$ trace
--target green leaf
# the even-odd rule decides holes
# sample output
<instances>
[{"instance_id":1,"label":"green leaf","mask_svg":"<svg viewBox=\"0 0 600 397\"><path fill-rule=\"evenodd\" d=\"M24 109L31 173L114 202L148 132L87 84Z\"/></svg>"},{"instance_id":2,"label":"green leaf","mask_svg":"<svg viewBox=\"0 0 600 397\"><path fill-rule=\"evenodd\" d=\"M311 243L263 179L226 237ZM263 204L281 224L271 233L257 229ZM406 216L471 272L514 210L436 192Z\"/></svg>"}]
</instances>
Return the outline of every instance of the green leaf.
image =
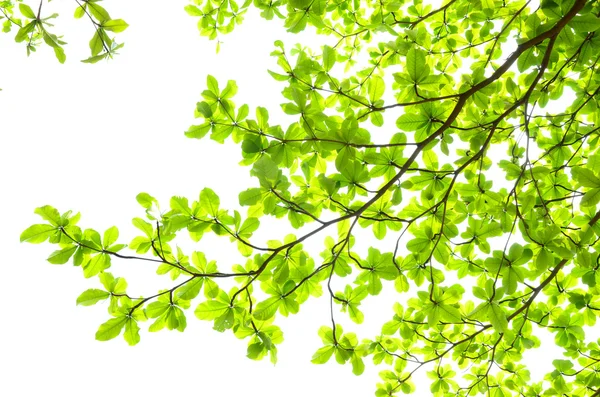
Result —
<instances>
[{"instance_id":1,"label":"green leaf","mask_svg":"<svg viewBox=\"0 0 600 397\"><path fill-rule=\"evenodd\" d=\"M415 131L426 126L429 122L429 118L424 115L413 114L407 113L401 116L397 119L396 124L398 128L404 131Z\"/></svg>"},{"instance_id":2,"label":"green leaf","mask_svg":"<svg viewBox=\"0 0 600 397\"><path fill-rule=\"evenodd\" d=\"M312 0L288 0L288 4L297 9L305 9L314 1Z\"/></svg>"},{"instance_id":3,"label":"green leaf","mask_svg":"<svg viewBox=\"0 0 600 397\"><path fill-rule=\"evenodd\" d=\"M29 23L25 25L20 28L15 36L15 41L17 42L21 42L25 40L30 34L32 32L33 32L37 24L37 20L34 20Z\"/></svg>"},{"instance_id":4,"label":"green leaf","mask_svg":"<svg viewBox=\"0 0 600 397\"><path fill-rule=\"evenodd\" d=\"M253 343L248 346L247 353L247 357L251 359L256 360L260 359L263 355L265 350L265 348L264 344L260 343Z\"/></svg>"},{"instance_id":5,"label":"green leaf","mask_svg":"<svg viewBox=\"0 0 600 397\"><path fill-rule=\"evenodd\" d=\"M216 217L218 213L219 209L220 202L219 198L213 190L209 188L204 188L200 194L200 204L203 209L211 216Z\"/></svg>"},{"instance_id":6,"label":"green leaf","mask_svg":"<svg viewBox=\"0 0 600 397\"><path fill-rule=\"evenodd\" d=\"M257 304L255 309L253 313L254 318L258 320L265 321L273 317L277 311L278 308L281 303L281 298L278 296L273 296Z\"/></svg>"},{"instance_id":7,"label":"green leaf","mask_svg":"<svg viewBox=\"0 0 600 397\"><path fill-rule=\"evenodd\" d=\"M171 308L170 303L165 302L161 301L156 301L151 303L146 307L145 312L146 310L146 315L150 318L156 318L162 315L168 310Z\"/></svg>"},{"instance_id":8,"label":"green leaf","mask_svg":"<svg viewBox=\"0 0 600 397\"><path fill-rule=\"evenodd\" d=\"M150 209L154 203L155 204L157 202L155 198L147 193L140 193L136 196L136 200L143 208L148 209Z\"/></svg>"},{"instance_id":9,"label":"green leaf","mask_svg":"<svg viewBox=\"0 0 600 397\"><path fill-rule=\"evenodd\" d=\"M223 99L230 99L236 95L237 91L237 85L235 81L233 80L229 80L225 88L220 94L220 98Z\"/></svg>"},{"instance_id":10,"label":"green leaf","mask_svg":"<svg viewBox=\"0 0 600 397\"><path fill-rule=\"evenodd\" d=\"M107 341L114 338L118 336L128 320L128 317L124 316L120 316L109 320L101 325L95 335L96 340L103 341Z\"/></svg>"},{"instance_id":11,"label":"green leaf","mask_svg":"<svg viewBox=\"0 0 600 397\"><path fill-rule=\"evenodd\" d=\"M59 226L61 222L61 218L59 212L54 208L47 205L42 207L36 208L34 212L39 215L45 220L54 226Z\"/></svg>"},{"instance_id":12,"label":"green leaf","mask_svg":"<svg viewBox=\"0 0 600 397\"><path fill-rule=\"evenodd\" d=\"M114 277L111 273L107 272L104 272L98 276L100 281L107 291L112 292L114 292L114 285L116 281Z\"/></svg>"},{"instance_id":13,"label":"green leaf","mask_svg":"<svg viewBox=\"0 0 600 397\"><path fill-rule=\"evenodd\" d=\"M132 220L132 224L137 228L143 232L148 238L152 238L154 234L154 230L151 224L140 218L135 218Z\"/></svg>"},{"instance_id":14,"label":"green leaf","mask_svg":"<svg viewBox=\"0 0 600 397\"><path fill-rule=\"evenodd\" d=\"M242 235L247 236L251 235L253 232L257 230L260 225L259 219L255 218L249 218L244 221L244 222L240 228L238 232L238 233Z\"/></svg>"},{"instance_id":15,"label":"green leaf","mask_svg":"<svg viewBox=\"0 0 600 397\"><path fill-rule=\"evenodd\" d=\"M482 5L484 10L494 10L495 8L495 4L494 0L482 0Z\"/></svg>"},{"instance_id":16,"label":"green leaf","mask_svg":"<svg viewBox=\"0 0 600 397\"><path fill-rule=\"evenodd\" d=\"M358 309L358 305L353 304L349 304L348 307L348 313L350 318L354 323L358 324L362 324L364 320L364 314Z\"/></svg>"},{"instance_id":17,"label":"green leaf","mask_svg":"<svg viewBox=\"0 0 600 397\"><path fill-rule=\"evenodd\" d=\"M54 264L65 264L71 257L75 252L78 246L74 245L75 246L70 246L53 252L47 259L49 263Z\"/></svg>"},{"instance_id":18,"label":"green leaf","mask_svg":"<svg viewBox=\"0 0 600 397\"><path fill-rule=\"evenodd\" d=\"M376 75L369 78L368 88L368 92L369 98L372 103L378 100L383 96L385 89L385 83L382 77Z\"/></svg>"},{"instance_id":19,"label":"green leaf","mask_svg":"<svg viewBox=\"0 0 600 397\"><path fill-rule=\"evenodd\" d=\"M21 233L20 238L20 242L27 242L35 244L41 243L45 241L50 237L51 233L58 229L55 226L46 224L36 224L29 227Z\"/></svg>"},{"instance_id":20,"label":"green leaf","mask_svg":"<svg viewBox=\"0 0 600 397\"><path fill-rule=\"evenodd\" d=\"M251 154L260 153L263 149L261 136L252 135L248 135L243 141L241 146L243 151L246 153Z\"/></svg>"},{"instance_id":21,"label":"green leaf","mask_svg":"<svg viewBox=\"0 0 600 397\"><path fill-rule=\"evenodd\" d=\"M111 294L106 291L98 289L88 289L81 294L77 299L76 304L84 306L90 306L95 304L99 301L107 299Z\"/></svg>"},{"instance_id":22,"label":"green leaf","mask_svg":"<svg viewBox=\"0 0 600 397\"><path fill-rule=\"evenodd\" d=\"M320 348L314 353L312 357L311 362L315 364L322 364L326 363L330 359L333 354L335 350L335 346L325 346Z\"/></svg>"},{"instance_id":23,"label":"green leaf","mask_svg":"<svg viewBox=\"0 0 600 397\"><path fill-rule=\"evenodd\" d=\"M102 243L104 247L109 247L112 245L117 241L119 234L118 230L116 226L111 227L105 231L103 238L103 242Z\"/></svg>"},{"instance_id":24,"label":"green leaf","mask_svg":"<svg viewBox=\"0 0 600 397\"><path fill-rule=\"evenodd\" d=\"M122 32L129 26L124 20L120 19L117 19L113 20L109 20L102 23L102 27L106 30L117 33Z\"/></svg>"},{"instance_id":25,"label":"green leaf","mask_svg":"<svg viewBox=\"0 0 600 397\"><path fill-rule=\"evenodd\" d=\"M19 10L23 16L24 16L31 19L35 19L37 18L36 15L30 7L30 6L27 5L23 3L19 3Z\"/></svg>"},{"instance_id":26,"label":"green leaf","mask_svg":"<svg viewBox=\"0 0 600 397\"><path fill-rule=\"evenodd\" d=\"M553 360L552 363L555 368L562 373L565 373L573 368L574 364L571 360L566 360L556 359L558 360Z\"/></svg>"},{"instance_id":27,"label":"green leaf","mask_svg":"<svg viewBox=\"0 0 600 397\"><path fill-rule=\"evenodd\" d=\"M318 331L318 334L324 344L333 345L334 343L333 333L332 329L326 326L321 326ZM336 338L337 338L342 335L342 331L338 325L336 328Z\"/></svg>"},{"instance_id":28,"label":"green leaf","mask_svg":"<svg viewBox=\"0 0 600 397\"><path fill-rule=\"evenodd\" d=\"M191 300L195 298L199 293L203 284L204 278L198 277L191 280L193 281L188 282L179 288L177 289L177 293L180 298L186 300Z\"/></svg>"},{"instance_id":29,"label":"green leaf","mask_svg":"<svg viewBox=\"0 0 600 397\"><path fill-rule=\"evenodd\" d=\"M600 28L600 18L599 18L591 13L585 15L575 16L568 24L577 32L584 32L582 33L594 32Z\"/></svg>"},{"instance_id":30,"label":"green leaf","mask_svg":"<svg viewBox=\"0 0 600 397\"><path fill-rule=\"evenodd\" d=\"M354 375L361 375L364 371L364 367L365 369L364 363L361 357L356 354L352 354L351 363L352 367L352 371Z\"/></svg>"},{"instance_id":31,"label":"green leaf","mask_svg":"<svg viewBox=\"0 0 600 397\"><path fill-rule=\"evenodd\" d=\"M228 329L231 329L233 326L235 318L234 310L232 308L228 308L225 313L216 318L213 328L214 329L219 332L223 332Z\"/></svg>"},{"instance_id":32,"label":"green leaf","mask_svg":"<svg viewBox=\"0 0 600 397\"><path fill-rule=\"evenodd\" d=\"M594 206L600 202L600 188L593 188L586 192L582 198L581 202L581 206L584 207L590 207Z\"/></svg>"},{"instance_id":33,"label":"green leaf","mask_svg":"<svg viewBox=\"0 0 600 397\"><path fill-rule=\"evenodd\" d=\"M89 47L91 51L92 57L96 56L102 51L104 46L104 42L101 35L102 30L100 28L99 30L95 32L92 38L89 43Z\"/></svg>"},{"instance_id":34,"label":"green leaf","mask_svg":"<svg viewBox=\"0 0 600 397\"><path fill-rule=\"evenodd\" d=\"M54 47L53 49L56 57L59 62L59 63L63 64L66 60L66 56L64 51L63 48L59 47Z\"/></svg>"},{"instance_id":35,"label":"green leaf","mask_svg":"<svg viewBox=\"0 0 600 397\"><path fill-rule=\"evenodd\" d=\"M262 199L263 195L263 190L259 188L251 188L243 191L239 194L239 204L243 206L248 206L253 205L257 203Z\"/></svg>"},{"instance_id":36,"label":"green leaf","mask_svg":"<svg viewBox=\"0 0 600 397\"><path fill-rule=\"evenodd\" d=\"M594 172L586 168L580 167L573 167L571 170L574 179L578 182L585 187L596 188L600 188L600 178L596 176Z\"/></svg>"},{"instance_id":37,"label":"green leaf","mask_svg":"<svg viewBox=\"0 0 600 397\"><path fill-rule=\"evenodd\" d=\"M201 17L204 16L204 13L197 7L193 5L186 5L184 8L185 11L191 16L197 16Z\"/></svg>"},{"instance_id":38,"label":"green leaf","mask_svg":"<svg viewBox=\"0 0 600 397\"><path fill-rule=\"evenodd\" d=\"M211 129L211 123L207 122L201 125L191 125L185 133L186 137L190 138L199 139L203 138Z\"/></svg>"},{"instance_id":39,"label":"green leaf","mask_svg":"<svg viewBox=\"0 0 600 397\"><path fill-rule=\"evenodd\" d=\"M251 174L259 178L259 180L274 181L277 179L278 173L278 169L277 165L267 156L263 156L255 162Z\"/></svg>"},{"instance_id":40,"label":"green leaf","mask_svg":"<svg viewBox=\"0 0 600 397\"><path fill-rule=\"evenodd\" d=\"M420 82L428 73L428 69L426 64L426 60L425 53L421 50L414 47L407 52L406 58L406 69L411 79L415 83Z\"/></svg>"},{"instance_id":41,"label":"green leaf","mask_svg":"<svg viewBox=\"0 0 600 397\"><path fill-rule=\"evenodd\" d=\"M517 61L517 65L519 72L523 72L533 66L537 64L538 60L538 58L534 52L533 49L529 49L525 51L519 56L519 57Z\"/></svg>"},{"instance_id":42,"label":"green leaf","mask_svg":"<svg viewBox=\"0 0 600 397\"><path fill-rule=\"evenodd\" d=\"M44 40L44 42L54 49L60 48L60 44L58 39L55 35L51 34L44 30L42 36ZM64 56L64 51L63 54Z\"/></svg>"},{"instance_id":43,"label":"green leaf","mask_svg":"<svg viewBox=\"0 0 600 397\"><path fill-rule=\"evenodd\" d=\"M6 19L2 25L2 31L5 33L7 33L11 31L12 27L12 22Z\"/></svg>"},{"instance_id":44,"label":"green leaf","mask_svg":"<svg viewBox=\"0 0 600 397\"><path fill-rule=\"evenodd\" d=\"M136 321L132 318L127 318L125 325L124 338L130 346L136 345L140 341L140 337L139 333L140 329Z\"/></svg>"},{"instance_id":45,"label":"green leaf","mask_svg":"<svg viewBox=\"0 0 600 397\"><path fill-rule=\"evenodd\" d=\"M414 238L416 239L409 240L407 243L406 247L409 251L414 252L421 252L425 250L430 246L432 242L430 239L422 238Z\"/></svg>"},{"instance_id":46,"label":"green leaf","mask_svg":"<svg viewBox=\"0 0 600 397\"><path fill-rule=\"evenodd\" d=\"M218 81L211 75L207 75L207 86L208 90L212 92L214 95L218 97L220 93L218 86Z\"/></svg>"},{"instance_id":47,"label":"green leaf","mask_svg":"<svg viewBox=\"0 0 600 397\"><path fill-rule=\"evenodd\" d=\"M198 305L195 311L195 315L202 320L213 320L225 313L225 311L229 308L229 304L227 303L216 300L209 300Z\"/></svg>"},{"instance_id":48,"label":"green leaf","mask_svg":"<svg viewBox=\"0 0 600 397\"><path fill-rule=\"evenodd\" d=\"M82 18L85 14L85 12L87 4L85 3L83 3L76 8L74 14L74 18L78 19Z\"/></svg>"},{"instance_id":49,"label":"green leaf","mask_svg":"<svg viewBox=\"0 0 600 397\"><path fill-rule=\"evenodd\" d=\"M323 45L323 55L322 53L323 66L326 71L330 71L334 65L336 61L336 54L335 49L329 46L325 45L324 47Z\"/></svg>"},{"instance_id":50,"label":"green leaf","mask_svg":"<svg viewBox=\"0 0 600 397\"><path fill-rule=\"evenodd\" d=\"M502 333L506 332L508 329L508 323L507 319L506 314L502 308L499 304L495 302L491 302L487 309L487 314L490 322L496 331Z\"/></svg>"},{"instance_id":51,"label":"green leaf","mask_svg":"<svg viewBox=\"0 0 600 397\"><path fill-rule=\"evenodd\" d=\"M109 255L104 253L100 253L92 257L84 266L84 277L89 278L94 276L98 274L104 270L110 267L110 259Z\"/></svg>"},{"instance_id":52,"label":"green leaf","mask_svg":"<svg viewBox=\"0 0 600 397\"><path fill-rule=\"evenodd\" d=\"M211 107L207 102L203 101L202 102L198 102L196 107L199 113L200 112L205 118L209 118L213 116L213 111Z\"/></svg>"},{"instance_id":53,"label":"green leaf","mask_svg":"<svg viewBox=\"0 0 600 397\"><path fill-rule=\"evenodd\" d=\"M107 53L102 53L104 54L93 56L81 61L83 63L89 63L91 64L99 62L99 61L107 58L109 54Z\"/></svg>"},{"instance_id":54,"label":"green leaf","mask_svg":"<svg viewBox=\"0 0 600 397\"><path fill-rule=\"evenodd\" d=\"M95 2L89 2L88 0L87 5L88 11L101 23L107 20L110 20L110 16L106 10Z\"/></svg>"}]
</instances>

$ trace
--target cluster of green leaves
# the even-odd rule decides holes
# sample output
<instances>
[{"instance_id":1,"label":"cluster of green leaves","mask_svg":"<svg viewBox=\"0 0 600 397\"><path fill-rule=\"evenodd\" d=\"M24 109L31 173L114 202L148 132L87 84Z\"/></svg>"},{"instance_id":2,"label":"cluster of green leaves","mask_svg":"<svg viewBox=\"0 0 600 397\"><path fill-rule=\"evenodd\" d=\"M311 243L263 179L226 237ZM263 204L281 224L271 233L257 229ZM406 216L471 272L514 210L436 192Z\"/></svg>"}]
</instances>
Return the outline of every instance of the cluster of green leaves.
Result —
<instances>
[{"instance_id":1,"label":"cluster of green leaves","mask_svg":"<svg viewBox=\"0 0 600 397\"><path fill-rule=\"evenodd\" d=\"M2 31L6 33L16 30L15 41L19 43L25 42L28 56L44 43L53 49L56 57L60 63L64 63L66 59L64 50L65 40L48 30L55 26L50 22L59 16L56 12L44 17L41 12L48 7L43 7L45 0L40 0L35 12L30 6L20 0L5 0L0 2L0 20L5 19L2 25ZM116 42L113 38L109 37L109 32L116 33L124 31L129 25L122 19L112 19L107 11L98 3L102 0L75 0L76 6L74 17L78 18L87 17L93 26L95 32L89 44L91 52L91 56L81 62L90 63L95 63L103 59L110 58L124 45Z\"/></svg>"},{"instance_id":2,"label":"cluster of green leaves","mask_svg":"<svg viewBox=\"0 0 600 397\"><path fill-rule=\"evenodd\" d=\"M232 32L235 26L242 23L244 15L247 11L249 6L253 0L244 0L244 4L240 5L234 0L213 0L205 2L201 0L193 0L192 4L186 6L185 10L190 16L199 17L198 28L201 35L207 37L212 40L217 39L219 34L226 34ZM217 44L217 51L219 51L219 44Z\"/></svg>"},{"instance_id":3,"label":"cluster of green leaves","mask_svg":"<svg viewBox=\"0 0 600 397\"><path fill-rule=\"evenodd\" d=\"M85 291L77 300L82 305L109 299L110 320L99 327L97 340L111 339L122 333L130 345L139 342L139 321L154 319L149 331L185 329L187 309L194 304L196 317L213 322L215 330L249 339L247 355L254 360L269 356L274 363L283 336L274 319L297 313L304 301L326 294L331 306L330 324L318 330L324 345L313 355L313 363L350 363L355 374L362 374L366 357L385 367L375 393L379 397L414 392L413 374L425 366L434 396L465 396L483 394L494 396L600 396L600 341L592 331L600 311L600 174L600 1L546 0L535 6L528 1L450 0L436 8L421 2L296 0L270 2L254 0L264 18L281 17L290 31L297 32L309 25L340 40L317 51L296 45L290 52L277 40L273 54L280 69L269 74L283 85L281 110L295 120L284 126L272 122L269 115L277 110L235 104L236 82L221 84L210 75L195 113L199 123L190 127L186 136L238 144L243 165L249 166L257 185L239 193L240 210L222 208L217 193L205 187L195 201L173 196L166 211L147 192L137 196L147 216L132 221L141 232L128 246L136 255L122 255L116 229L110 228L103 235L91 229L81 230L76 224L78 218L46 206L35 210L47 222L25 229L20 240L35 243L46 241L60 246L47 260L62 264L70 259L89 277L98 276L104 288ZM125 281L108 274L112 259L155 261L158 274L168 274L176 285L147 296L129 295ZM367 297L379 295L389 280L398 294L392 319L384 324L379 335L361 339L341 327L339 315L359 324L369 319L360 306ZM201 18L201 31L210 37L230 30L251 3L205 0L185 9ZM183 230L196 242L210 233L231 240L243 259L227 272L200 252L185 253L173 243ZM525 351L549 344L536 336L541 329L554 333L554 370L535 382L522 361ZM253 242L254 232L272 217L286 219L297 232L259 246ZM375 240L391 244L388 249L357 250L355 242L359 227L372 232ZM303 248L304 241L328 233L319 259ZM359 67L355 58L372 42L367 66ZM235 285L225 290L218 279L232 279ZM557 103L569 89L573 98ZM559 110L540 110L552 102Z\"/></svg>"}]
</instances>

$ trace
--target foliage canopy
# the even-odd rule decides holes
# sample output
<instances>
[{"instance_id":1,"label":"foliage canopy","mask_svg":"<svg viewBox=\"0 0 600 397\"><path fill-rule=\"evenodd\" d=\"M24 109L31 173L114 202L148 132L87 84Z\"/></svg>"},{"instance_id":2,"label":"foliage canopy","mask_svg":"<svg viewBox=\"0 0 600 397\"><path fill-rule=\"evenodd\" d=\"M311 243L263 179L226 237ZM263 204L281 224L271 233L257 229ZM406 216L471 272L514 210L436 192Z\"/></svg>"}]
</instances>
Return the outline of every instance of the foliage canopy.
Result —
<instances>
[{"instance_id":1,"label":"foliage canopy","mask_svg":"<svg viewBox=\"0 0 600 397\"><path fill-rule=\"evenodd\" d=\"M98 288L86 290L76 300L85 306L108 300L109 319L100 326L95 338L104 341L122 335L131 346L140 341L140 323L150 319L149 331L185 329L190 307L198 319L213 322L215 330L248 339L248 358L277 360L277 345L284 341L276 317L296 314L309 297L328 296L332 318L318 331L324 344L313 354L313 363L349 363L357 376L363 372L366 358L383 367L375 396L389 396L416 391L411 376L422 367L431 379L430 391L437 396L536 396L541 395L600 396L600 342L593 330L600 312L600 210L600 154L598 144L600 129L600 2L587 0L501 1L450 0L435 6L417 1L253 0L240 5L232 0L198 0L184 9L198 20L199 33L213 39L234 29L250 6L257 8L265 19L282 19L290 33L310 28L338 39L334 45L311 49L298 45L289 50L277 40L273 54L280 69L269 73L283 85L281 110L293 120L284 126L268 122L275 110L235 104L236 82L220 83L210 75L195 113L199 120L185 135L240 146L243 166L249 166L256 186L239 193L240 210L221 208L218 195L209 188L202 189L197 199L173 197L164 211L149 193L136 197L146 215L132 220L141 233L127 245L135 253L125 254L116 226L102 232L77 226L79 216L44 205L35 211L44 221L23 231L21 241L59 245L47 260L55 265L71 261L82 269L85 278L99 277ZM62 41L47 31L47 20L22 2L2 1L5 31L17 25L16 41L27 41L28 52L44 41L63 63ZM140 296L127 290L127 281L108 272L113 260L149 260L176 282L161 291ZM343 322L363 323L361 302L381 292L385 282L392 281L398 296L392 316L377 335L362 339L341 327ZM87 16L94 24L90 63L111 56L119 46L105 32L125 30L126 22L111 19L97 1L79 1L75 17ZM231 269L210 258L211 252L185 252L174 242L184 233L197 242L210 233L231 240L243 259ZM541 328L554 334L554 370L538 382L530 382L530 370L521 363L524 352L549 343L538 338ZM273 218L285 219L298 232L257 246L252 235ZM391 244L385 249L353 250L360 229L369 230L375 240ZM304 248L302 243L326 234L320 259ZM232 288L224 289L223 279L234 279Z\"/></svg>"}]
</instances>

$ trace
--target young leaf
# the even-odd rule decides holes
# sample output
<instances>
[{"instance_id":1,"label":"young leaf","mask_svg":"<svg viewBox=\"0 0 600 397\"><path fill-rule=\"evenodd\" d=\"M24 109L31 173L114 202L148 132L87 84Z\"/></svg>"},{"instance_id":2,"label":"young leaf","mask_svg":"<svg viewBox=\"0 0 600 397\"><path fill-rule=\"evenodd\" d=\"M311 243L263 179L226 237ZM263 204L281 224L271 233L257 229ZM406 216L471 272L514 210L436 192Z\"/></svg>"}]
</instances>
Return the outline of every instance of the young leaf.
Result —
<instances>
[{"instance_id":1,"label":"young leaf","mask_svg":"<svg viewBox=\"0 0 600 397\"><path fill-rule=\"evenodd\" d=\"M19 3L19 10L23 16L24 16L31 19L35 19L37 18L35 13L33 11L28 5L23 3Z\"/></svg>"},{"instance_id":2,"label":"young leaf","mask_svg":"<svg viewBox=\"0 0 600 397\"><path fill-rule=\"evenodd\" d=\"M335 350L335 346L326 346L319 348L314 354L312 357L311 362L315 364L323 364L327 362L331 357L333 354Z\"/></svg>"},{"instance_id":3,"label":"young leaf","mask_svg":"<svg viewBox=\"0 0 600 397\"><path fill-rule=\"evenodd\" d=\"M600 179L595 173L590 170L586 168L580 167L572 167L571 171L575 180L585 187L596 188L600 188Z\"/></svg>"},{"instance_id":4,"label":"young leaf","mask_svg":"<svg viewBox=\"0 0 600 397\"><path fill-rule=\"evenodd\" d=\"M111 295L107 291L96 289L88 289L81 294L77 299L76 304L84 306L89 306L93 305L102 300L106 299Z\"/></svg>"},{"instance_id":5,"label":"young leaf","mask_svg":"<svg viewBox=\"0 0 600 397\"><path fill-rule=\"evenodd\" d=\"M124 338L129 345L132 346L140 342L140 338L139 331L140 329L136 321L132 318L127 318L125 325Z\"/></svg>"},{"instance_id":6,"label":"young leaf","mask_svg":"<svg viewBox=\"0 0 600 397\"><path fill-rule=\"evenodd\" d=\"M101 325L95 335L96 340L103 341L107 341L116 337L121 333L121 331L129 319L128 317L124 316L120 316L111 319Z\"/></svg>"},{"instance_id":7,"label":"young leaf","mask_svg":"<svg viewBox=\"0 0 600 397\"><path fill-rule=\"evenodd\" d=\"M323 55L322 53L323 66L326 71L330 71L334 65L336 61L336 53L334 49L331 47L327 45L323 46Z\"/></svg>"},{"instance_id":8,"label":"young leaf","mask_svg":"<svg viewBox=\"0 0 600 397\"><path fill-rule=\"evenodd\" d=\"M56 230L56 226L45 224L36 224L27 228L20 236L20 242L27 242L35 244L41 243L45 241L49 238L50 234Z\"/></svg>"},{"instance_id":9,"label":"young leaf","mask_svg":"<svg viewBox=\"0 0 600 397\"><path fill-rule=\"evenodd\" d=\"M59 212L54 208L47 205L42 207L36 208L34 212L39 215L45 220L49 222L52 226L59 226L61 222L61 218Z\"/></svg>"},{"instance_id":10,"label":"young leaf","mask_svg":"<svg viewBox=\"0 0 600 397\"><path fill-rule=\"evenodd\" d=\"M505 312L500 305L492 301L488 307L487 312L489 320L496 331L500 333L505 333L508 329L508 323Z\"/></svg>"},{"instance_id":11,"label":"young leaf","mask_svg":"<svg viewBox=\"0 0 600 397\"><path fill-rule=\"evenodd\" d=\"M89 46L91 51L92 57L94 57L98 55L102 50L104 45L104 42L101 36L102 32L99 28L99 30L95 32L92 38L89 43Z\"/></svg>"},{"instance_id":12,"label":"young leaf","mask_svg":"<svg viewBox=\"0 0 600 397\"><path fill-rule=\"evenodd\" d=\"M209 300L199 304L195 311L195 315L202 320L213 320L218 317L225 313L225 311L230 307L227 303L216 300Z\"/></svg>"},{"instance_id":13,"label":"young leaf","mask_svg":"<svg viewBox=\"0 0 600 397\"><path fill-rule=\"evenodd\" d=\"M414 47L407 52L406 59L407 71L411 79L415 83L419 83L427 74L426 59L425 55L423 51Z\"/></svg>"},{"instance_id":14,"label":"young leaf","mask_svg":"<svg viewBox=\"0 0 600 397\"><path fill-rule=\"evenodd\" d=\"M102 27L106 30L117 33L122 32L129 26L124 20L120 19L117 19L113 20L109 20L102 23Z\"/></svg>"},{"instance_id":15,"label":"young leaf","mask_svg":"<svg viewBox=\"0 0 600 397\"><path fill-rule=\"evenodd\" d=\"M47 258L48 262L52 264L65 264L71 257L75 252L78 246L74 245L72 246L66 247L60 250L55 251Z\"/></svg>"},{"instance_id":16,"label":"young leaf","mask_svg":"<svg viewBox=\"0 0 600 397\"><path fill-rule=\"evenodd\" d=\"M55 55L58 61L62 64L66 61L66 56L63 48L58 46L53 48Z\"/></svg>"},{"instance_id":17,"label":"young leaf","mask_svg":"<svg viewBox=\"0 0 600 397\"><path fill-rule=\"evenodd\" d=\"M257 304L255 309L253 313L254 318L259 319L257 320L265 321L269 319L274 316L278 308L282 301L279 296L273 296Z\"/></svg>"},{"instance_id":18,"label":"young leaf","mask_svg":"<svg viewBox=\"0 0 600 397\"><path fill-rule=\"evenodd\" d=\"M37 23L37 20L33 20L20 28L15 36L15 41L18 43L24 41L30 34L35 28Z\"/></svg>"}]
</instances>

